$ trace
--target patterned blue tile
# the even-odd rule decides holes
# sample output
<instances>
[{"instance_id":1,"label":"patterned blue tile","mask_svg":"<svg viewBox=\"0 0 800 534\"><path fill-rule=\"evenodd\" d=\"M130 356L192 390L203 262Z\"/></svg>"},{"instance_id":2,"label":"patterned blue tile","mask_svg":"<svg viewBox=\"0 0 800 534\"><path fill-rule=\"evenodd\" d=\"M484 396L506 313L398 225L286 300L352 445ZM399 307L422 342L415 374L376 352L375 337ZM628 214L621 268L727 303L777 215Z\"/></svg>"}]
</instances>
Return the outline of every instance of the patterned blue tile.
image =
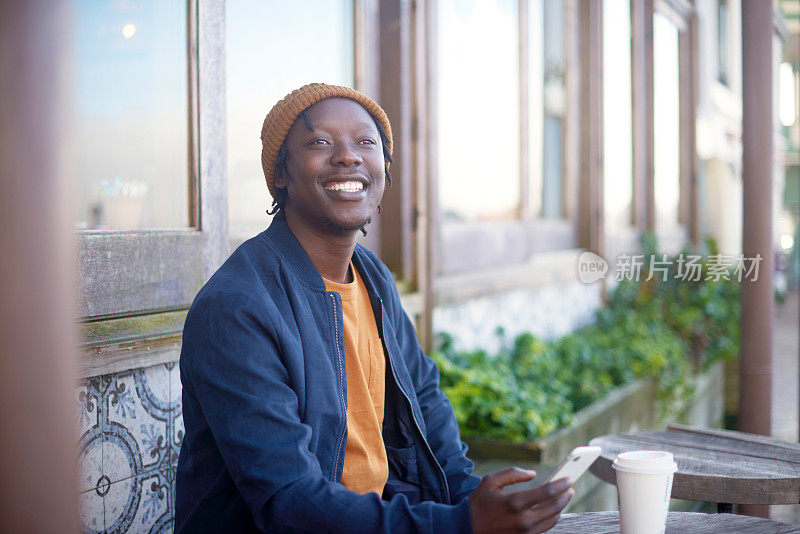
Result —
<instances>
[{"instance_id":1,"label":"patterned blue tile","mask_svg":"<svg viewBox=\"0 0 800 534\"><path fill-rule=\"evenodd\" d=\"M94 489L81 493L79 497L80 505L80 510L81 532L88 534L96 534L104 531L104 508L103 497L100 493L105 490L102 488Z\"/></svg>"},{"instance_id":2,"label":"patterned blue tile","mask_svg":"<svg viewBox=\"0 0 800 534\"><path fill-rule=\"evenodd\" d=\"M76 390L74 399L79 460L79 477L78 488L81 492L96 488L102 475L103 441L100 437L100 405L96 386L98 379L85 379Z\"/></svg>"},{"instance_id":3,"label":"patterned blue tile","mask_svg":"<svg viewBox=\"0 0 800 534\"><path fill-rule=\"evenodd\" d=\"M172 533L174 521L174 468L168 468L144 474L112 484L104 498L106 528L109 533Z\"/></svg>"},{"instance_id":4,"label":"patterned blue tile","mask_svg":"<svg viewBox=\"0 0 800 534\"><path fill-rule=\"evenodd\" d=\"M92 379L85 379L75 391L75 398L74 396L77 435L79 440L90 429L99 425L99 414L98 397L95 390L90 383Z\"/></svg>"},{"instance_id":5,"label":"patterned blue tile","mask_svg":"<svg viewBox=\"0 0 800 534\"><path fill-rule=\"evenodd\" d=\"M174 415L173 422L171 426L172 434L171 432L172 440L171 445L172 449L173 465L177 464L179 452L184 434L184 426L182 414L179 410Z\"/></svg>"},{"instance_id":6,"label":"patterned blue tile","mask_svg":"<svg viewBox=\"0 0 800 534\"><path fill-rule=\"evenodd\" d=\"M170 404L174 407L180 407L182 400L182 385L180 379L180 372L178 362L165 364L169 377Z\"/></svg>"},{"instance_id":7,"label":"patterned blue tile","mask_svg":"<svg viewBox=\"0 0 800 534\"><path fill-rule=\"evenodd\" d=\"M78 470L79 474L78 491L84 492L95 488L102 484L103 468L103 455L104 444L102 439L95 439L83 445L79 450Z\"/></svg>"},{"instance_id":8,"label":"patterned blue tile","mask_svg":"<svg viewBox=\"0 0 800 534\"><path fill-rule=\"evenodd\" d=\"M104 441L103 474L111 484L134 477L139 473L146 472L132 458L135 453L131 447L130 441L123 438L116 434L106 433L104 435L105 443Z\"/></svg>"},{"instance_id":9,"label":"patterned blue tile","mask_svg":"<svg viewBox=\"0 0 800 534\"><path fill-rule=\"evenodd\" d=\"M81 518L84 532L171 532L174 515L174 471L183 431L180 397L179 373L176 364L164 364L156 366L87 379L76 389L77 423L79 434L79 454L80 489L85 491L81 495Z\"/></svg>"},{"instance_id":10,"label":"patterned blue tile","mask_svg":"<svg viewBox=\"0 0 800 534\"><path fill-rule=\"evenodd\" d=\"M140 493L141 497L139 508L135 514L130 528L131 532L161 532L164 524L171 520L171 507L169 501L171 494L171 486L166 478L166 472L162 470L154 473L150 476L141 479Z\"/></svg>"},{"instance_id":11,"label":"patterned blue tile","mask_svg":"<svg viewBox=\"0 0 800 534\"><path fill-rule=\"evenodd\" d=\"M153 470L170 463L169 448L167 444L169 411L169 382L166 368L162 365L111 376L106 407L108 412L106 428L103 430L106 435L124 443L126 452L130 453L127 460L133 475ZM111 478L112 482L117 482L120 478Z\"/></svg>"},{"instance_id":12,"label":"patterned blue tile","mask_svg":"<svg viewBox=\"0 0 800 534\"><path fill-rule=\"evenodd\" d=\"M110 484L103 497L104 504L105 527L107 532L112 533L121 533L128 532L133 522L136 512L139 507L141 499L140 488L136 478L130 478Z\"/></svg>"},{"instance_id":13,"label":"patterned blue tile","mask_svg":"<svg viewBox=\"0 0 800 534\"><path fill-rule=\"evenodd\" d=\"M167 364L170 383L170 406L171 414L169 424L169 430L171 454L170 462L171 466L177 463L180 448L184 434L184 429L182 413L182 386L180 380L180 375L179 366L177 363Z\"/></svg>"}]
</instances>

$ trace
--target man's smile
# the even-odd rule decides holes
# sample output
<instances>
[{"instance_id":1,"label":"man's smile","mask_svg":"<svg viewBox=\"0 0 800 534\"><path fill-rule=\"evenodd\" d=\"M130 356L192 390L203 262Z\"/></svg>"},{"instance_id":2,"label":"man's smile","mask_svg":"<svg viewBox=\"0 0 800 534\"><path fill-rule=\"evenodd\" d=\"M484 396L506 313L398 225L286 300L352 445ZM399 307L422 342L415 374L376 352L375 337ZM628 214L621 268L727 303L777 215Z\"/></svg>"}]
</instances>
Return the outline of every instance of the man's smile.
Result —
<instances>
[{"instance_id":1,"label":"man's smile","mask_svg":"<svg viewBox=\"0 0 800 534\"><path fill-rule=\"evenodd\" d=\"M353 201L365 199L370 181L367 177L360 173L343 173L339 172L325 179L322 184L323 189L331 196L338 200Z\"/></svg>"},{"instance_id":2,"label":"man's smile","mask_svg":"<svg viewBox=\"0 0 800 534\"><path fill-rule=\"evenodd\" d=\"M361 181L353 180L346 181L332 181L325 184L323 186L326 190L331 191L354 192L362 191L364 189L364 185Z\"/></svg>"}]
</instances>

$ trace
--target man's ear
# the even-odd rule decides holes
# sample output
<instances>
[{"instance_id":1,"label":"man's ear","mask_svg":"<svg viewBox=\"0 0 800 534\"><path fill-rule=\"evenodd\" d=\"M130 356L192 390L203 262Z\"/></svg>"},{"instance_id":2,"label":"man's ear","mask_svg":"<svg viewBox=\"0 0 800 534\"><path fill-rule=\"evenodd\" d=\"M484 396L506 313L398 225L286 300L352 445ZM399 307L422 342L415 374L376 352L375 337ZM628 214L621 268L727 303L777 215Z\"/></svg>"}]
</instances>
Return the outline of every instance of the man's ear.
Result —
<instances>
[{"instance_id":1,"label":"man's ear","mask_svg":"<svg viewBox=\"0 0 800 534\"><path fill-rule=\"evenodd\" d=\"M288 178L287 174L288 174L283 166L279 166L281 167L276 168L275 175L275 180L274 180L276 188L283 189L288 186Z\"/></svg>"}]
</instances>

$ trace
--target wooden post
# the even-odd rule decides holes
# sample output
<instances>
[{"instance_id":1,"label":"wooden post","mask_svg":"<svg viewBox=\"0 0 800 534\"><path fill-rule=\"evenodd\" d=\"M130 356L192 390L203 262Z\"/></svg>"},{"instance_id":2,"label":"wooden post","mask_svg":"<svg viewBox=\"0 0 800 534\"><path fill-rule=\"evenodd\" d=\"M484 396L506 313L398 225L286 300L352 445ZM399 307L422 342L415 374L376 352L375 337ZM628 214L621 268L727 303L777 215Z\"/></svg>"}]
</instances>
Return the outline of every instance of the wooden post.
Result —
<instances>
[{"instance_id":1,"label":"wooden post","mask_svg":"<svg viewBox=\"0 0 800 534\"><path fill-rule=\"evenodd\" d=\"M0 185L0 341L0 515L3 532L78 532L77 459L73 394L76 358L73 319L76 315L75 274L76 256L72 247L70 195L74 189L66 180L60 159L64 151L61 128L67 84L64 75L69 4L34 0L23 2L0 2Z\"/></svg>"},{"instance_id":2,"label":"wooden post","mask_svg":"<svg viewBox=\"0 0 800 534\"><path fill-rule=\"evenodd\" d=\"M741 283L741 332L739 426L742 431L767 435L771 434L771 393L773 310L772 185L773 131L772 51L773 25L772 1L768 0L742 0L742 29L743 133L743 254L745 258L761 257L757 280L747 279ZM768 507L743 507L742 513L765 516Z\"/></svg>"},{"instance_id":3,"label":"wooden post","mask_svg":"<svg viewBox=\"0 0 800 534\"><path fill-rule=\"evenodd\" d=\"M579 206L579 232L581 245L595 253L602 256L604 252L603 191L602 116L603 103L602 92L602 1L579 2L579 24L581 39L581 114L583 126L581 130L581 174Z\"/></svg>"},{"instance_id":4,"label":"wooden post","mask_svg":"<svg viewBox=\"0 0 800 534\"><path fill-rule=\"evenodd\" d=\"M413 226L415 257L416 289L423 297L423 310L417 322L417 333L424 351L428 353L433 347L433 332L432 317L434 305L433 284L435 273L432 259L433 255L434 237L432 225L432 217L436 210L431 200L432 196L431 189L436 186L431 181L429 131L429 118L432 113L428 104L430 69L428 38L431 34L429 12L430 6L425 3L412 2L412 27L411 38L413 49L412 74L413 109L412 156L415 176Z\"/></svg>"},{"instance_id":5,"label":"wooden post","mask_svg":"<svg viewBox=\"0 0 800 534\"><path fill-rule=\"evenodd\" d=\"M389 117L392 126L394 145L394 162L391 168L392 186L386 189L381 206L381 257L385 264L402 279L413 282L415 277L412 241L412 198L414 174L411 154L412 146L412 55L411 30L412 12L410 0L388 0L380 3L379 15L381 31L380 36L381 61L379 102Z\"/></svg>"}]
</instances>

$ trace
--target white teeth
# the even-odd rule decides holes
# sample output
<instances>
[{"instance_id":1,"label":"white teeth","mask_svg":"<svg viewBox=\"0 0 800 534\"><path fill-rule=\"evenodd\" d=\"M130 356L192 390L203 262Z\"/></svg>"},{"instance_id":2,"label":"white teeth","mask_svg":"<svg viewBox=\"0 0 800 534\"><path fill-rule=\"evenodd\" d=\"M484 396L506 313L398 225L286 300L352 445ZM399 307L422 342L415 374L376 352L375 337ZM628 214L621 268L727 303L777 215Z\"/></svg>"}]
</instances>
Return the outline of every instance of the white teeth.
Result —
<instances>
[{"instance_id":1,"label":"white teeth","mask_svg":"<svg viewBox=\"0 0 800 534\"><path fill-rule=\"evenodd\" d=\"M347 181L345 182L332 182L324 186L325 189L333 191L356 192L363 190L364 184L359 181Z\"/></svg>"}]
</instances>

